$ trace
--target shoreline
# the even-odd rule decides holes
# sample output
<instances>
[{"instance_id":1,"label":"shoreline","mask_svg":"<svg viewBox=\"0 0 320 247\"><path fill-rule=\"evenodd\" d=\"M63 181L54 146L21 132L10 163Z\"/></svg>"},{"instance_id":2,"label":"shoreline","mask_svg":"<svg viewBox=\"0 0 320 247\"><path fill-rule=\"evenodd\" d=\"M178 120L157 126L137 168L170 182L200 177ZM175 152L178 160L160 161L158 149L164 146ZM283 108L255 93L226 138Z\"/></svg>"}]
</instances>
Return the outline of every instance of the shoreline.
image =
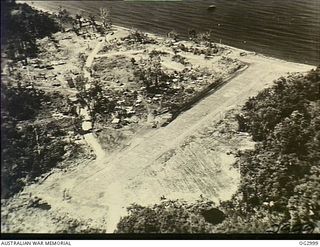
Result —
<instances>
[{"instance_id":1,"label":"shoreline","mask_svg":"<svg viewBox=\"0 0 320 247\"><path fill-rule=\"evenodd\" d=\"M240 48L221 43L217 43L213 42L219 46L236 50L239 52L244 52L248 54L254 54L258 56L264 57L264 58L281 62L285 62L288 63L305 65L309 66L316 67L317 65L305 63L290 61L291 60L286 60L279 58L271 56L265 55L261 53ZM40 11L42 11L51 14L57 14L55 13L57 12L47 8L36 6L36 4L31 2L25 1L21 0L23 1L17 1L17 3L24 3ZM144 31L141 31L142 32L148 35L154 36L157 37L166 38L166 35L161 34L157 33L153 33ZM111 25L116 29L121 30L130 31L132 28L116 25ZM181 41L190 41L187 39L181 39ZM139 31L141 30L137 28L133 28ZM70 15L74 17L73 13Z\"/></svg>"}]
</instances>

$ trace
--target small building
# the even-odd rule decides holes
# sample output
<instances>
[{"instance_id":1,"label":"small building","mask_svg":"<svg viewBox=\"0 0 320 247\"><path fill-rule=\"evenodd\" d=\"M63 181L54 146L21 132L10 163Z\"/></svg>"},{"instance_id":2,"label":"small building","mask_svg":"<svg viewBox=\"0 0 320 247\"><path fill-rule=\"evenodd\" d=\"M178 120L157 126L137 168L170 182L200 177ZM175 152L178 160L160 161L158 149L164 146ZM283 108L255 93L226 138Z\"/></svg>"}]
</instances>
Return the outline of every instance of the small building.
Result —
<instances>
[{"instance_id":1,"label":"small building","mask_svg":"<svg viewBox=\"0 0 320 247\"><path fill-rule=\"evenodd\" d=\"M75 88L75 85L72 77L67 77L66 80L70 88Z\"/></svg>"}]
</instances>

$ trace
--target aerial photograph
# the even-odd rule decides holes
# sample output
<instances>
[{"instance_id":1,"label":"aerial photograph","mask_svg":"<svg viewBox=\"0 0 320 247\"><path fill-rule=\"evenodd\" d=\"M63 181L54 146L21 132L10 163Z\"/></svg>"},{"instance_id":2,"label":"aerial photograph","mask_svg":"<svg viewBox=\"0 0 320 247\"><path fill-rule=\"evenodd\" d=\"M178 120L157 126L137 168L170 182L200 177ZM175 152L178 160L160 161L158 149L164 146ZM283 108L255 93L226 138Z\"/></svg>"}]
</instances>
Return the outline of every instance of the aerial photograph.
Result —
<instances>
[{"instance_id":1,"label":"aerial photograph","mask_svg":"<svg viewBox=\"0 0 320 247\"><path fill-rule=\"evenodd\" d=\"M243 234L265 236L298 235L315 236L320 233L320 0L314 0L160 0L68 1L36 0L32 1L4 0L1 4L1 234L56 234L121 238L125 236L157 238L164 236L229 236Z\"/></svg>"}]
</instances>

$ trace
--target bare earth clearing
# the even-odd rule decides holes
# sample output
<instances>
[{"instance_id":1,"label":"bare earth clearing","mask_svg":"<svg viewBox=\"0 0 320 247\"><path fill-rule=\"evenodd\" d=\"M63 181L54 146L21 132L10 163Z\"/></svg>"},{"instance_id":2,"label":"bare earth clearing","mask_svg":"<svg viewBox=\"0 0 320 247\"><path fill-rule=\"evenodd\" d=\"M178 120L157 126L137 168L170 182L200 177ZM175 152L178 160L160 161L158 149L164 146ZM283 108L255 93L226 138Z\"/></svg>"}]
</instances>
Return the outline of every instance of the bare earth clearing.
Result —
<instances>
[{"instance_id":1,"label":"bare earth clearing","mask_svg":"<svg viewBox=\"0 0 320 247\"><path fill-rule=\"evenodd\" d=\"M106 228L108 232L113 232L120 217L126 214L126 207L133 203L144 205L160 202L160 197L164 196L168 199L175 199L179 198L191 201L198 199L201 195L216 202L228 200L236 190L239 182L239 173L232 165L235 159L230 153L242 148L252 148L253 144L248 137L237 132L237 125L233 118L234 112L251 96L255 95L264 88L272 84L273 80L292 72L307 72L312 66L292 63L248 53L244 56L238 55L244 51L228 47L228 52L227 56L248 64L248 67L239 72L224 85L210 94L188 110L181 114L167 126L154 129L141 129L137 131L123 148L110 153L104 153L103 149L93 134L85 134L85 140L91 146L97 157L94 161L86 163L65 171L59 171L53 174L40 184L34 184L25 188L22 194L16 197L37 196L52 207L49 211L41 210L28 214L26 209L19 209L12 215L22 219L23 223L20 227L20 232L55 232L57 228L49 215L53 213L62 215L67 214L74 218L87 220L92 218L92 225L97 227ZM100 41L92 50L86 61L84 68L84 76L90 79L90 74L88 70L94 62L95 57L101 59L104 55L98 53L104 41ZM84 121L83 129L90 129L91 125ZM83 109L82 114L86 118L88 113ZM218 123L226 117L227 120Z\"/></svg>"}]
</instances>

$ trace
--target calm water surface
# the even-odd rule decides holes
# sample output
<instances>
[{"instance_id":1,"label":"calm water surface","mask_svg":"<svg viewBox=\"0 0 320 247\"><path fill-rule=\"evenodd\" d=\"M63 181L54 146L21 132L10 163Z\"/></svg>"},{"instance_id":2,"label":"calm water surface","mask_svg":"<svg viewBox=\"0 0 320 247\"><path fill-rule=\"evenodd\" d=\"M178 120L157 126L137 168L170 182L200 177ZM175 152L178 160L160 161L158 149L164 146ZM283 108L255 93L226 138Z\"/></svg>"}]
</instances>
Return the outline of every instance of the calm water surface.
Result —
<instances>
[{"instance_id":1,"label":"calm water surface","mask_svg":"<svg viewBox=\"0 0 320 247\"><path fill-rule=\"evenodd\" d=\"M317 65L320 64L320 0L204 0L198 1L166 2L124 2L118 1L114 2L102 1L36 1L37 5L55 10L61 5L73 13L78 13L82 10L88 13L98 14L101 7L111 8L113 23L119 25L138 28L145 31L162 34L174 30L186 37L188 30L193 29L200 31L213 31L212 37L214 41L241 48L258 52L275 57L292 61ZM216 10L208 12L207 7L212 4L216 4Z\"/></svg>"}]
</instances>

